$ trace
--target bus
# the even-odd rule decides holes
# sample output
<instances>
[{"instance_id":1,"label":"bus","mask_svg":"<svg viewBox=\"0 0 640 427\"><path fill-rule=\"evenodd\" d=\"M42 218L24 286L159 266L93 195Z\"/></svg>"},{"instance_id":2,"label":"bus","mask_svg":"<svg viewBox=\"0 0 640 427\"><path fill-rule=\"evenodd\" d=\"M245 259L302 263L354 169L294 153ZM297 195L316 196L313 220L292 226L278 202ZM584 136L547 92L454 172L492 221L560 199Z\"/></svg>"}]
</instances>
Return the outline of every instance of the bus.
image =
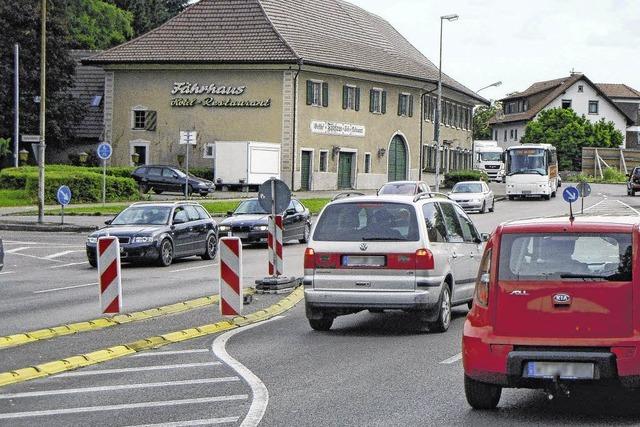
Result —
<instances>
[{"instance_id":1,"label":"bus","mask_svg":"<svg viewBox=\"0 0 640 427\"><path fill-rule=\"evenodd\" d=\"M510 147L505 151L506 171L505 181L507 198L512 201L517 197L540 197L546 200L556 196L557 189L562 185L559 177L557 156L555 147L549 144L524 144Z\"/></svg>"}]
</instances>

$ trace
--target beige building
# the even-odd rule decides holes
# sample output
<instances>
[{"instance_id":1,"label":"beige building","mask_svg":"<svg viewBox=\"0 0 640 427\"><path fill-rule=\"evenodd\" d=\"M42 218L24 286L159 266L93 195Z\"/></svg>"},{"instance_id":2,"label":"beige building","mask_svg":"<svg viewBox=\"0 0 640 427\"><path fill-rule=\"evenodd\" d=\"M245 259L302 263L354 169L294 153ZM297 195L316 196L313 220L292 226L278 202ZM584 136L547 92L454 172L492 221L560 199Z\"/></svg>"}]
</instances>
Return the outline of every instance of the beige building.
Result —
<instances>
[{"instance_id":1,"label":"beige building","mask_svg":"<svg viewBox=\"0 0 640 427\"><path fill-rule=\"evenodd\" d=\"M160 27L138 38L88 59L83 63L102 66L105 70L104 137L114 145L113 164L132 164L132 153L138 153L138 163L177 164L186 147L178 144L180 130L197 130L197 144L191 151L191 165L213 168L216 142L263 142L280 144L281 178L295 189L376 188L388 180L415 179L434 167L433 122L438 69L410 44L387 22L349 3L338 0L201 0ZM486 101L453 79L443 74L442 165L444 169L469 167L470 163L472 106Z\"/></svg>"}]
</instances>

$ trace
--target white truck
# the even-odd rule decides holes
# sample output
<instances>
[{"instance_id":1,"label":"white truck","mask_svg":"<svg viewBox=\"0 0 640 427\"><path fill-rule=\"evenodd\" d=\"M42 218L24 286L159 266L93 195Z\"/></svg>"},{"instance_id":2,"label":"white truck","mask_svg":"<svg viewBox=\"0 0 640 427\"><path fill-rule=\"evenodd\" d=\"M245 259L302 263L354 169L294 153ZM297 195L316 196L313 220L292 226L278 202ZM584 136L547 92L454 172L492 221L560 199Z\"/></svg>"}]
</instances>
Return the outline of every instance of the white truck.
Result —
<instances>
[{"instance_id":1,"label":"white truck","mask_svg":"<svg viewBox=\"0 0 640 427\"><path fill-rule=\"evenodd\" d=\"M499 146L497 141L487 140L476 140L474 143L474 169L485 171L491 181L502 182L504 175L504 160L503 156L504 150Z\"/></svg>"},{"instance_id":2,"label":"white truck","mask_svg":"<svg viewBox=\"0 0 640 427\"><path fill-rule=\"evenodd\" d=\"M214 147L214 177L216 186L220 189L227 190L237 188L244 190L251 188L256 188L271 177L280 178L280 170L281 160L280 144L272 143L245 141L217 141Z\"/></svg>"}]
</instances>

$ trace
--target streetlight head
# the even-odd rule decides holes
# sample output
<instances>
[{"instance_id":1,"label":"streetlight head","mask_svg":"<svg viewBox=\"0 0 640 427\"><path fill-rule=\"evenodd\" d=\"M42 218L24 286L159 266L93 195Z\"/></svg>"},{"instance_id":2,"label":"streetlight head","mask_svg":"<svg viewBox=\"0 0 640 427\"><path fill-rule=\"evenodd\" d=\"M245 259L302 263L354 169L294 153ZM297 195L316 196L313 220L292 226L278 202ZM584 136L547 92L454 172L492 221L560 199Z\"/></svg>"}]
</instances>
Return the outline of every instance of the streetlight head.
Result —
<instances>
[{"instance_id":1,"label":"streetlight head","mask_svg":"<svg viewBox=\"0 0 640 427\"><path fill-rule=\"evenodd\" d=\"M441 19L444 19L450 21L454 21L458 19L459 17L459 15L455 14L451 14L447 15L441 16Z\"/></svg>"},{"instance_id":2,"label":"streetlight head","mask_svg":"<svg viewBox=\"0 0 640 427\"><path fill-rule=\"evenodd\" d=\"M502 81L498 81L496 82L491 86L497 87L502 85Z\"/></svg>"}]
</instances>

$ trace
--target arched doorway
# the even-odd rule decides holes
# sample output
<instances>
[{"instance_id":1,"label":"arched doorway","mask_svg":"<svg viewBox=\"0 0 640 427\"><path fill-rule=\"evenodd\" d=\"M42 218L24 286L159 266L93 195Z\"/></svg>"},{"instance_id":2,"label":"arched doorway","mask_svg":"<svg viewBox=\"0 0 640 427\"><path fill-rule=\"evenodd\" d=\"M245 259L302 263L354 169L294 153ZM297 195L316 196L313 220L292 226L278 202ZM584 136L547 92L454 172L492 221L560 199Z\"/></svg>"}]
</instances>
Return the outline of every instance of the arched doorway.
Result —
<instances>
[{"instance_id":1,"label":"arched doorway","mask_svg":"<svg viewBox=\"0 0 640 427\"><path fill-rule=\"evenodd\" d=\"M388 153L388 181L392 181L407 180L407 148L406 143L403 137L399 135L395 135L390 142Z\"/></svg>"}]
</instances>

